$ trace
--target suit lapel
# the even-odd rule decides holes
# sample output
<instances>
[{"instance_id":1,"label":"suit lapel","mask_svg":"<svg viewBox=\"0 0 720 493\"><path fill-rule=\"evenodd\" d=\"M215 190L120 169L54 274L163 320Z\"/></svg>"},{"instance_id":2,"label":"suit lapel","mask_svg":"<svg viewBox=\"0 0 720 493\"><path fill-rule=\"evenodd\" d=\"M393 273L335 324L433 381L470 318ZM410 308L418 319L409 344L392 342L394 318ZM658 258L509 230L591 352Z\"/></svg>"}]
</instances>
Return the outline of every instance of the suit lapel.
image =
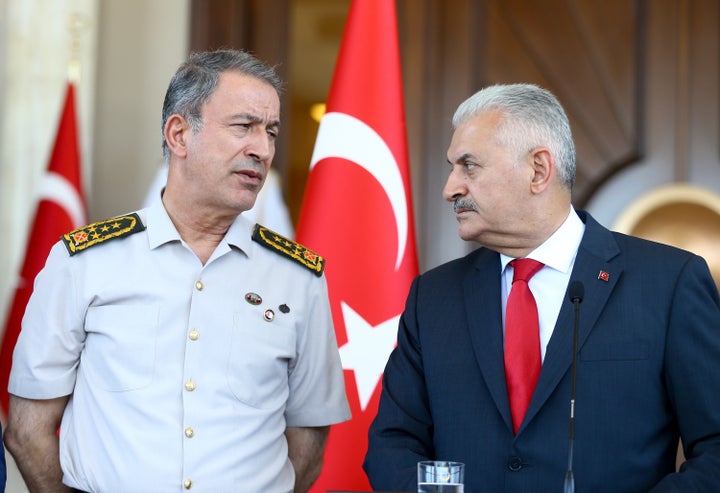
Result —
<instances>
[{"instance_id":1,"label":"suit lapel","mask_svg":"<svg viewBox=\"0 0 720 493\"><path fill-rule=\"evenodd\" d=\"M578 351L583 346L602 311L623 271L620 252L611 232L599 224L590 216L581 210L577 212L586 224L585 232L578 251L569 283L580 281L584 284L585 295L580 307L579 314ZM563 303L552 335L547 347L546 353L538 383L519 434L539 411L571 367L574 317L574 306L567 298ZM570 395L568 393L568 413Z\"/></svg>"},{"instance_id":2,"label":"suit lapel","mask_svg":"<svg viewBox=\"0 0 720 493\"><path fill-rule=\"evenodd\" d=\"M511 419L504 372L502 316L500 297L500 262L498 253L485 249L480 249L473 268L468 271L463 284L467 321L473 346L480 372L496 406L501 414L508 427L512 429Z\"/></svg>"}]
</instances>

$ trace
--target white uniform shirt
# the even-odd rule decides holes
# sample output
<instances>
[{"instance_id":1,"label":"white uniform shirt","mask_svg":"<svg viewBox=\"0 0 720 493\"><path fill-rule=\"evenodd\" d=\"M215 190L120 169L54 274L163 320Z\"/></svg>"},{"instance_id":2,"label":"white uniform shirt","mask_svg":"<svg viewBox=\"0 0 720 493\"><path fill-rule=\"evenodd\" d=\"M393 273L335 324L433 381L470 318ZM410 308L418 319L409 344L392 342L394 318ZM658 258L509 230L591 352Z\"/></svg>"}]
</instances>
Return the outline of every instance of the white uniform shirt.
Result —
<instances>
[{"instance_id":1,"label":"white uniform shirt","mask_svg":"<svg viewBox=\"0 0 720 493\"><path fill-rule=\"evenodd\" d=\"M14 355L9 391L24 398L47 399L72 394L61 423L60 458L66 485L93 492L176 492L188 487L200 492L291 492L295 479L284 435L286 427L322 426L344 421L350 417L328 299L326 279L251 240L251 224L239 216L204 267L180 237L160 202L139 212L147 230L89 248L70 257L63 244L54 245L44 270L39 274ZM256 305L246 300L247 293L263 299Z\"/></svg>"}]
</instances>

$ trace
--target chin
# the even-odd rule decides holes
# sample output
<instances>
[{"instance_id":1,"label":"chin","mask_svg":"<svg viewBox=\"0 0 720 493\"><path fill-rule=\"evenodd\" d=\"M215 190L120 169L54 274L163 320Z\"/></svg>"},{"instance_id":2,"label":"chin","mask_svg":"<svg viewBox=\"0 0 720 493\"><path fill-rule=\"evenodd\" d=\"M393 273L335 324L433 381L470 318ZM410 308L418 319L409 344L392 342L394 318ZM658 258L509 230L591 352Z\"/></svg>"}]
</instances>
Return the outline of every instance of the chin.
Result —
<instances>
[{"instance_id":1,"label":"chin","mask_svg":"<svg viewBox=\"0 0 720 493\"><path fill-rule=\"evenodd\" d=\"M477 236L478 236L477 232L472 232L468 231L461 226L458 230L458 235L462 240L467 241L477 241Z\"/></svg>"},{"instance_id":2,"label":"chin","mask_svg":"<svg viewBox=\"0 0 720 493\"><path fill-rule=\"evenodd\" d=\"M463 240L470 241L476 241L478 237L486 233L489 228L488 221L477 212L473 212L471 213L464 213L456 217L458 224L458 234Z\"/></svg>"},{"instance_id":3,"label":"chin","mask_svg":"<svg viewBox=\"0 0 720 493\"><path fill-rule=\"evenodd\" d=\"M248 191L244 191L241 195L235 197L235 204L238 208L242 208L243 210L247 210L251 209L255 205L257 198L257 193L250 194Z\"/></svg>"}]
</instances>

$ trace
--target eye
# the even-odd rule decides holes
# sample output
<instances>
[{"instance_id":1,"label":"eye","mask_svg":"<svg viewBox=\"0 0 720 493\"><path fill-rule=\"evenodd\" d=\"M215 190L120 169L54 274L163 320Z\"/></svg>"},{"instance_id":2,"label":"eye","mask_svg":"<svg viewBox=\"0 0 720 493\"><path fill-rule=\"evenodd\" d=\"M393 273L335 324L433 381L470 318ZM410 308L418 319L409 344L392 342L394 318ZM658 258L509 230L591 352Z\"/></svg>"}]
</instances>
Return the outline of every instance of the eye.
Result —
<instances>
[{"instance_id":1,"label":"eye","mask_svg":"<svg viewBox=\"0 0 720 493\"><path fill-rule=\"evenodd\" d=\"M468 160L464 160L456 164L458 167L464 174L469 174L473 173L475 169L480 168L480 166L477 162Z\"/></svg>"},{"instance_id":2,"label":"eye","mask_svg":"<svg viewBox=\"0 0 720 493\"><path fill-rule=\"evenodd\" d=\"M478 166L475 162L467 161L464 160L456 163L448 163L450 167L449 173L451 173L456 170L465 174L472 172L472 170Z\"/></svg>"}]
</instances>

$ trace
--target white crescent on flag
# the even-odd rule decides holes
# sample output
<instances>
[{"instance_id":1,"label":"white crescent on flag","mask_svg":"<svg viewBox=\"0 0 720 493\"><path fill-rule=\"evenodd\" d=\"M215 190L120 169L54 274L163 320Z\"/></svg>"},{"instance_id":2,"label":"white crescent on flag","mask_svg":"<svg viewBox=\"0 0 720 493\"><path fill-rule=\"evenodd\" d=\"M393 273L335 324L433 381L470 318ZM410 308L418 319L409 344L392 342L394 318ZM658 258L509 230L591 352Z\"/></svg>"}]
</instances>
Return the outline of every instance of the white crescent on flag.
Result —
<instances>
[{"instance_id":1,"label":"white crescent on flag","mask_svg":"<svg viewBox=\"0 0 720 493\"><path fill-rule=\"evenodd\" d=\"M320 161L327 158L336 157L351 161L368 171L379 183L387 195L392 207L397 228L398 246L395 268L397 271L402 263L407 242L408 228L408 213L405 189L398 165L392 152L380 135L372 128L360 120L350 115L337 112L331 112L324 115L320 123L315 146L310 165L310 170Z\"/></svg>"},{"instance_id":2,"label":"white crescent on flag","mask_svg":"<svg viewBox=\"0 0 720 493\"><path fill-rule=\"evenodd\" d=\"M41 200L46 200L57 203L67 212L75 228L83 225L85 221L85 217L84 206L80 195L73 185L63 176L57 173L51 172L47 172L42 177L39 184L38 195L38 202Z\"/></svg>"}]
</instances>

